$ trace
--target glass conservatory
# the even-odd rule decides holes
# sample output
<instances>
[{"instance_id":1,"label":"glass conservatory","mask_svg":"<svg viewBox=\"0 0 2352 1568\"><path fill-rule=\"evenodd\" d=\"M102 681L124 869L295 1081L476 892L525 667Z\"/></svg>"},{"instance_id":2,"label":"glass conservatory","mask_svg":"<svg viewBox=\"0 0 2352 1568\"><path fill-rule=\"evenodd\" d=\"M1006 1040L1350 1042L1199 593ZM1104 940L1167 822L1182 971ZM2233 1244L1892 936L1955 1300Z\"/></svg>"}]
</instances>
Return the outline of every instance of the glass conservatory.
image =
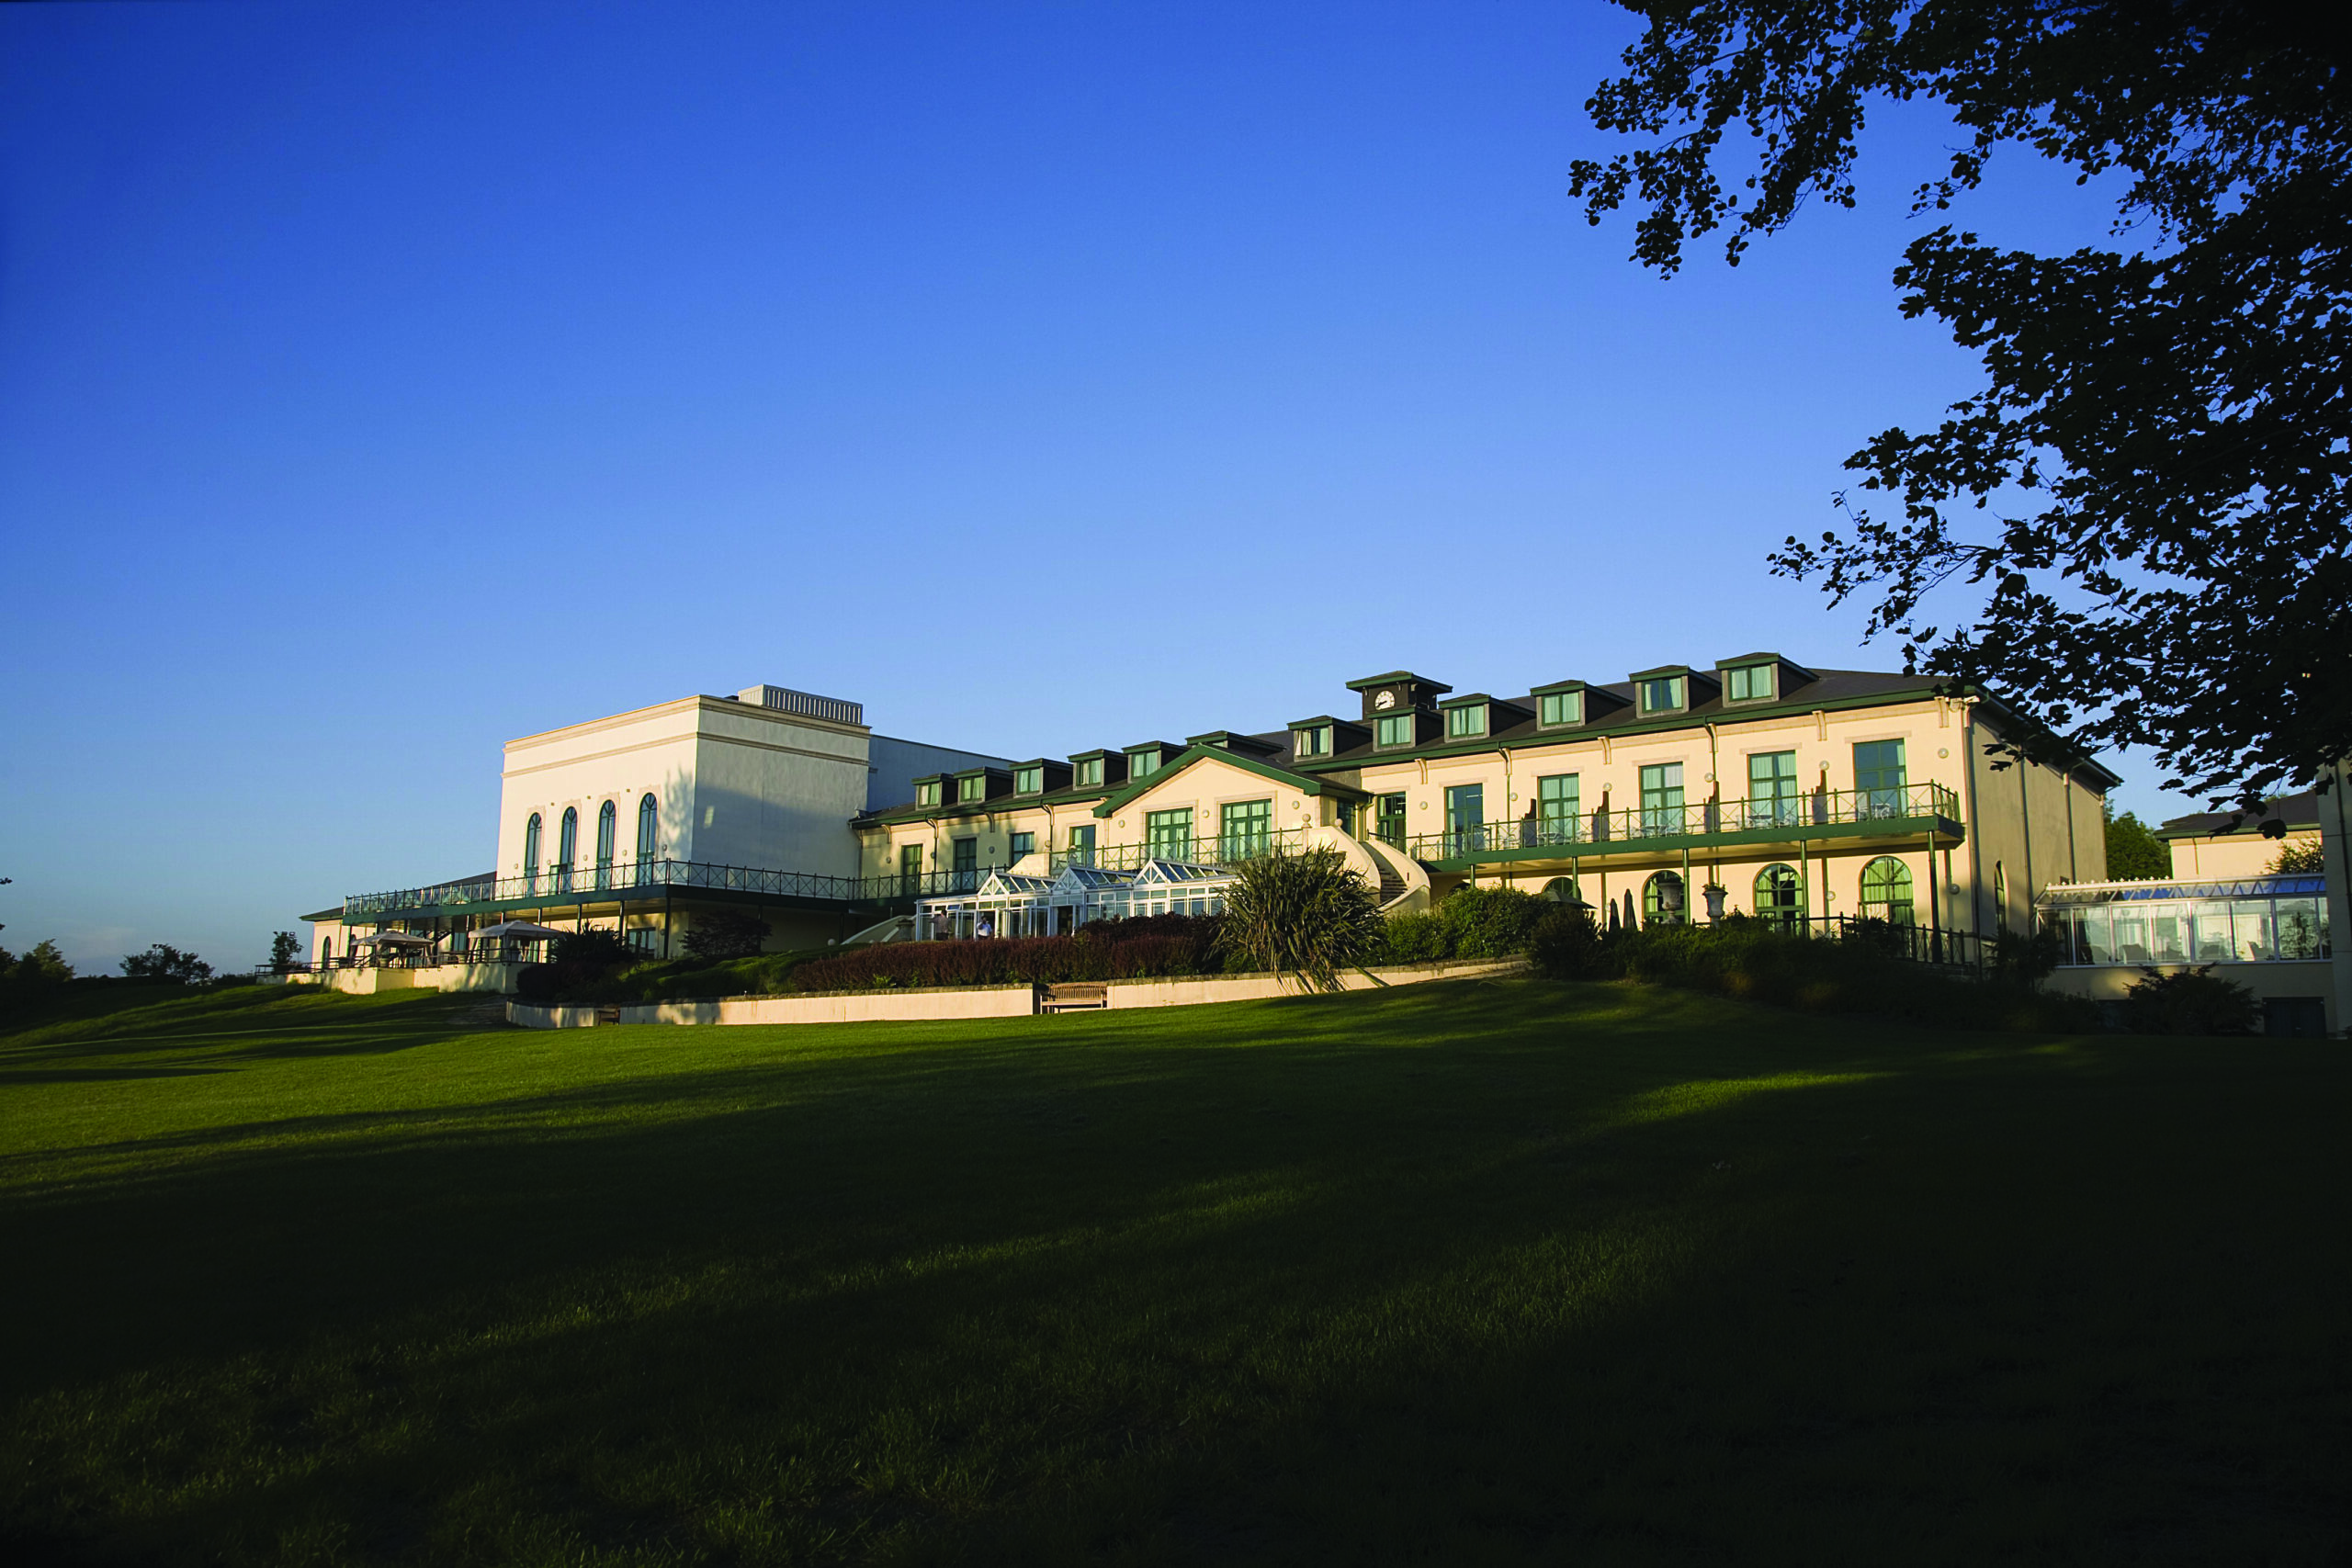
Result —
<instances>
[{"instance_id":1,"label":"glass conservatory","mask_svg":"<svg viewBox=\"0 0 2352 1568\"><path fill-rule=\"evenodd\" d=\"M2160 881L2055 886L2045 890L2040 901L2042 922L2061 938L2063 966L2318 961L2331 957L2325 882L2319 874L2272 874L2252 877L2211 881Z\"/></svg>"},{"instance_id":2,"label":"glass conservatory","mask_svg":"<svg viewBox=\"0 0 2352 1568\"><path fill-rule=\"evenodd\" d=\"M1067 934L1093 920L1171 914L1209 915L1220 913L1235 874L1230 867L1201 865L1180 861L1150 859L1133 871L1070 864L1051 878L994 871L972 892L921 900L916 908L917 940Z\"/></svg>"}]
</instances>

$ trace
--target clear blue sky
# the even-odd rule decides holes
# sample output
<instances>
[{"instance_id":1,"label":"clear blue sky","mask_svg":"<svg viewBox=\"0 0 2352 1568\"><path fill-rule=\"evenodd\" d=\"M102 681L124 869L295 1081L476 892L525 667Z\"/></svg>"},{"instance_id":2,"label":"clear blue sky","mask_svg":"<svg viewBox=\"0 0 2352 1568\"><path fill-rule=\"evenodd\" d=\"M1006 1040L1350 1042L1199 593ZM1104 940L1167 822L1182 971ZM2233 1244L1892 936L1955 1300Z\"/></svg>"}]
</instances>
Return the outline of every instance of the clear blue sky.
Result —
<instances>
[{"instance_id":1,"label":"clear blue sky","mask_svg":"<svg viewBox=\"0 0 2352 1568\"><path fill-rule=\"evenodd\" d=\"M162 939L241 966L263 956L270 931L348 893L488 870L505 739L683 694L766 681L861 700L882 732L1020 756L1282 721L1344 701L1344 680L1399 665L1491 691L1769 647L1829 667L1894 667L1897 650L1857 646L1859 617L1765 571L1770 546L1828 525L1842 457L1885 424L1930 419L1972 373L1935 323L1901 321L1888 277L1945 130L1918 111L1874 126L1860 210L1814 213L1731 272L1710 249L1671 283L1634 267L1624 225L1589 229L1565 192L1569 159L1601 143L1580 107L1633 29L1623 12L1557 1L1522 6L66 5L0 6L0 518L10 592L0 635L2 944L54 937L87 967ZM1998 239L2071 245L2104 231L2104 199L2018 160L1966 216ZM2188 810L2145 761L2114 758L2143 816Z\"/></svg>"}]
</instances>

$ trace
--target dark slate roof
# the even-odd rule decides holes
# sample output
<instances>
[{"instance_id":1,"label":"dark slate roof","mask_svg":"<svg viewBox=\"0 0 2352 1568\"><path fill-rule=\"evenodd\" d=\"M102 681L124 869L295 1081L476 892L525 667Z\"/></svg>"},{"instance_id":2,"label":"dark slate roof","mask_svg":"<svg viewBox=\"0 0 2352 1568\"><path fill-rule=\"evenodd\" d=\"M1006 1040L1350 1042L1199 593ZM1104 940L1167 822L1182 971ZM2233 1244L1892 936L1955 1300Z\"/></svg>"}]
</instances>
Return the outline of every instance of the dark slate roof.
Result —
<instances>
[{"instance_id":1,"label":"dark slate roof","mask_svg":"<svg viewBox=\"0 0 2352 1568\"><path fill-rule=\"evenodd\" d=\"M2282 830L2316 829L2320 826L2319 797L2313 791L2271 800L2261 812L2226 812L2190 814L2165 821L2155 832L2160 839L2215 836L2233 833L2261 834L2265 824L2277 823Z\"/></svg>"}]
</instances>

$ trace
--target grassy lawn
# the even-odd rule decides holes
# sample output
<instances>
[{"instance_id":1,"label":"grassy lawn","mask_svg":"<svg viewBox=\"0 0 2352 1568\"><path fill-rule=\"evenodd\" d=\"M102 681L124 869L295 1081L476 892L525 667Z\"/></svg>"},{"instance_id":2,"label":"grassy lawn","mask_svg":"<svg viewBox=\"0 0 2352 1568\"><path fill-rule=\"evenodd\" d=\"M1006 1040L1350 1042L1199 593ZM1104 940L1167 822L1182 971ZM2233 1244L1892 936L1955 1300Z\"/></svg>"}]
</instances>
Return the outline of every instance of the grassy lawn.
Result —
<instances>
[{"instance_id":1,"label":"grassy lawn","mask_svg":"<svg viewBox=\"0 0 2352 1568\"><path fill-rule=\"evenodd\" d=\"M293 1562L2346 1562L2348 1055L2329 1043L1933 1036L1633 988L1520 981L1179 1010L933 1025L514 1032L468 1017L478 998L296 997L266 987L126 1006L0 1035L0 1541L25 1561Z\"/></svg>"}]
</instances>

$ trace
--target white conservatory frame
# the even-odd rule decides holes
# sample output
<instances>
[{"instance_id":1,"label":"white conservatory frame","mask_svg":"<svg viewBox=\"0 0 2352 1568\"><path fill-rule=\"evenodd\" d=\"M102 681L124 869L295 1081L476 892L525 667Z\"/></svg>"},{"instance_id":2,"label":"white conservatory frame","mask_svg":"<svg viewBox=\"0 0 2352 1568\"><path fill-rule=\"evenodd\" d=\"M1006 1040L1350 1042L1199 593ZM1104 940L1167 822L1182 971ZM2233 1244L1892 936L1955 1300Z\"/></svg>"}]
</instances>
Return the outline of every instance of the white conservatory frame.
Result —
<instances>
[{"instance_id":1,"label":"white conservatory frame","mask_svg":"<svg viewBox=\"0 0 2352 1568\"><path fill-rule=\"evenodd\" d=\"M972 892L919 900L916 914L916 940L1068 934L1094 920L1170 914L1209 915L1222 913L1227 891L1237 876L1233 868L1150 859L1134 872L1070 864L1052 878L995 870Z\"/></svg>"}]
</instances>

